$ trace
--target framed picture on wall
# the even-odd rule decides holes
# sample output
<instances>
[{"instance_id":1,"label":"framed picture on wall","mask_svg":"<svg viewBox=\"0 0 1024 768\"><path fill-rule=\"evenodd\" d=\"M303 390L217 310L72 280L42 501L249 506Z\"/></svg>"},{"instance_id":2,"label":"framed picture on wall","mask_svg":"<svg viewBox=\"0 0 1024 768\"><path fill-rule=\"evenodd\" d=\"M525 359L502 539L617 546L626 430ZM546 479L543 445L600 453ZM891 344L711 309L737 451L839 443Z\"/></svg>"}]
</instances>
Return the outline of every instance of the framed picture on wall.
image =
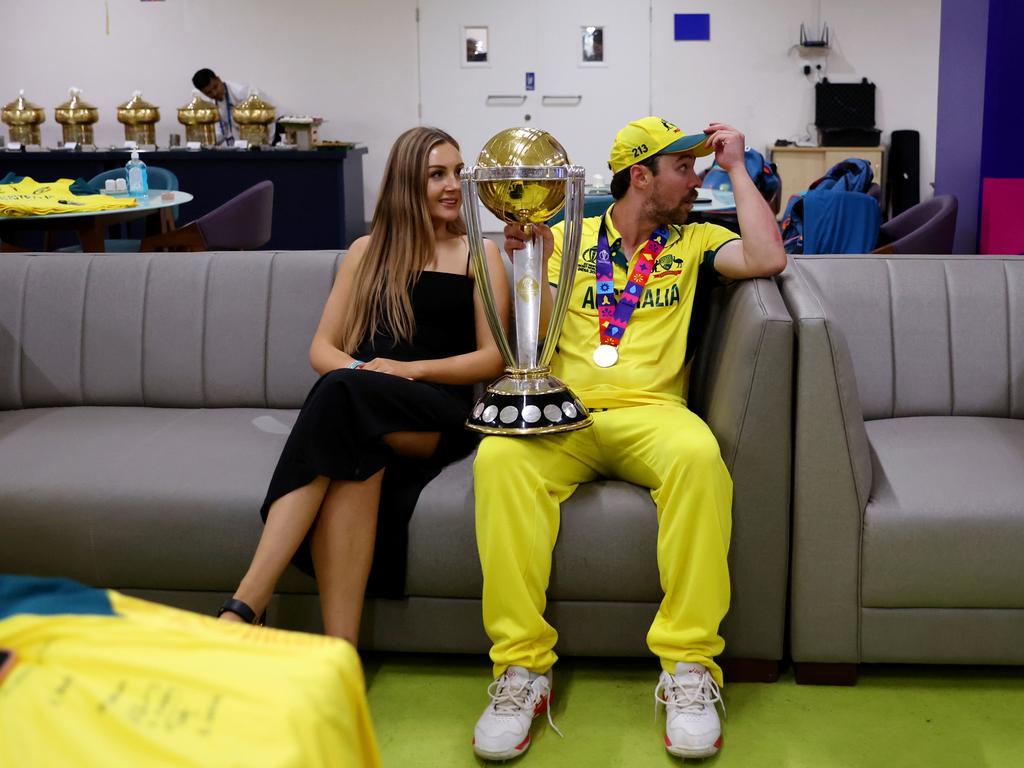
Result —
<instances>
[{"instance_id":1,"label":"framed picture on wall","mask_svg":"<svg viewBox=\"0 0 1024 768\"><path fill-rule=\"evenodd\" d=\"M489 31L487 26L467 25L462 27L462 34L460 43L461 49L460 53L462 66L469 67L490 66L489 57Z\"/></svg>"},{"instance_id":2,"label":"framed picture on wall","mask_svg":"<svg viewBox=\"0 0 1024 768\"><path fill-rule=\"evenodd\" d=\"M587 25L580 28L580 51L579 66L606 66L603 42L603 26Z\"/></svg>"}]
</instances>

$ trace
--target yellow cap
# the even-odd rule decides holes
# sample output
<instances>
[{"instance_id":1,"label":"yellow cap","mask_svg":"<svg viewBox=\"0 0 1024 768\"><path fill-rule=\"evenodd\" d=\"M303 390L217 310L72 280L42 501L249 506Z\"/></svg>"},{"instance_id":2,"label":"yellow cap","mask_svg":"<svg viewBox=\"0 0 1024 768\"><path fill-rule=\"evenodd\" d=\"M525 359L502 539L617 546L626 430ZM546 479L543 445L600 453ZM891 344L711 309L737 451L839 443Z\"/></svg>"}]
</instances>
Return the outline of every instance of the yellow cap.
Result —
<instances>
[{"instance_id":1,"label":"yellow cap","mask_svg":"<svg viewBox=\"0 0 1024 768\"><path fill-rule=\"evenodd\" d=\"M613 174L658 154L691 152L696 158L714 153L714 149L706 144L707 135L702 132L689 135L685 134L675 125L659 117L650 116L631 122L619 131L612 147L608 164Z\"/></svg>"}]
</instances>

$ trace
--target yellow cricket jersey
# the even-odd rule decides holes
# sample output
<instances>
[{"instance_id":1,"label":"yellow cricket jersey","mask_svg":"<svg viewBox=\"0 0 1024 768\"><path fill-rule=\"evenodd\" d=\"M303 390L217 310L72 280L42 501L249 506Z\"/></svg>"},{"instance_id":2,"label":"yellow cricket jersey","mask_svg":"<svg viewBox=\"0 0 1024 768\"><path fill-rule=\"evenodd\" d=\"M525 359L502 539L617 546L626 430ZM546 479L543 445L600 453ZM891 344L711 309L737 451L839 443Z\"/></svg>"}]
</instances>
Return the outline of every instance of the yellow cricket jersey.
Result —
<instances>
[{"instance_id":1,"label":"yellow cricket jersey","mask_svg":"<svg viewBox=\"0 0 1024 768\"><path fill-rule=\"evenodd\" d=\"M632 405L685 402L687 343L695 295L718 282L713 263L715 254L725 243L739 238L735 233L717 225L702 223L670 227L668 244L659 256L621 342L617 364L605 369L595 365L592 355L600 343L598 309L596 303L596 258L598 237L602 216L583 219L580 257L565 320L552 363L552 373L566 383L588 408L611 408ZM617 257L621 239L611 220L610 208L605 217L608 240L613 252L615 297L623 290L642 247L630 257L627 271ZM559 278L564 222L553 226L555 248L548 267L549 281L555 286Z\"/></svg>"},{"instance_id":2,"label":"yellow cricket jersey","mask_svg":"<svg viewBox=\"0 0 1024 768\"><path fill-rule=\"evenodd\" d=\"M91 195L77 195L71 192L69 187L76 182L69 179L60 179L54 182L40 183L26 176L20 181L7 184L0 184L0 216L21 216L100 211L104 210L135 207L136 203L133 198L115 197L101 194Z\"/></svg>"},{"instance_id":3,"label":"yellow cricket jersey","mask_svg":"<svg viewBox=\"0 0 1024 768\"><path fill-rule=\"evenodd\" d=\"M0 683L0 766L102 768L110 766L174 766L182 768L221 768L229 766L328 768L381 766L368 706L362 669L355 647L338 639L227 622L64 580L0 574L0 648L13 650L14 664Z\"/></svg>"}]
</instances>

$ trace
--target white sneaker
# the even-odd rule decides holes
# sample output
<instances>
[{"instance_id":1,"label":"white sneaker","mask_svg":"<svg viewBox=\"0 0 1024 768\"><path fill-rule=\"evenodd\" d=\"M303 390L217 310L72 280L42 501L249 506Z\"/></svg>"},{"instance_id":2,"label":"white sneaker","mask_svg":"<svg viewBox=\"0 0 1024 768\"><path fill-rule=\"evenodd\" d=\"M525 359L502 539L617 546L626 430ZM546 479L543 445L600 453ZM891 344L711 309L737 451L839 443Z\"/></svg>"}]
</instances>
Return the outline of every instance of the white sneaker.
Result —
<instances>
[{"instance_id":1,"label":"white sneaker","mask_svg":"<svg viewBox=\"0 0 1024 768\"><path fill-rule=\"evenodd\" d=\"M473 746L475 754L487 760L508 760L525 753L530 744L530 729L532 721L536 716L546 711L552 728L561 735L551 719L550 704L551 679L550 674L539 675L531 679L530 671L520 666L511 666L489 686L488 691L491 701L479 719L474 730Z\"/></svg>"},{"instance_id":2,"label":"white sneaker","mask_svg":"<svg viewBox=\"0 0 1024 768\"><path fill-rule=\"evenodd\" d=\"M719 688L708 670L699 663L678 661L674 675L662 672L655 691L656 709L658 703L666 706L666 727L665 742L667 751L673 755L683 757L708 757L717 753L721 745L721 726L715 704L720 703L725 711Z\"/></svg>"}]
</instances>

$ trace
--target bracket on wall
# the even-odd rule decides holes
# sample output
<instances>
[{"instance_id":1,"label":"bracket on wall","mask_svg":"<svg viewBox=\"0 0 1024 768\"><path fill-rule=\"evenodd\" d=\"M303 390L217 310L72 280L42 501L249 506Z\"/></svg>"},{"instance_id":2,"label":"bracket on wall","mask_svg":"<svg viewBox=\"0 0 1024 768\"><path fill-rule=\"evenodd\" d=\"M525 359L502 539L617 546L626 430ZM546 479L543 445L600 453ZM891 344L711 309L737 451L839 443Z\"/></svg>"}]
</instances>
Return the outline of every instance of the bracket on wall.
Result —
<instances>
[{"instance_id":1,"label":"bracket on wall","mask_svg":"<svg viewBox=\"0 0 1024 768\"><path fill-rule=\"evenodd\" d=\"M811 55L827 55L830 48L830 41L829 30L827 24L823 25L820 35L813 39L808 37L807 31L805 25L801 22L800 29L800 33L799 46L801 54L806 56Z\"/></svg>"}]
</instances>

